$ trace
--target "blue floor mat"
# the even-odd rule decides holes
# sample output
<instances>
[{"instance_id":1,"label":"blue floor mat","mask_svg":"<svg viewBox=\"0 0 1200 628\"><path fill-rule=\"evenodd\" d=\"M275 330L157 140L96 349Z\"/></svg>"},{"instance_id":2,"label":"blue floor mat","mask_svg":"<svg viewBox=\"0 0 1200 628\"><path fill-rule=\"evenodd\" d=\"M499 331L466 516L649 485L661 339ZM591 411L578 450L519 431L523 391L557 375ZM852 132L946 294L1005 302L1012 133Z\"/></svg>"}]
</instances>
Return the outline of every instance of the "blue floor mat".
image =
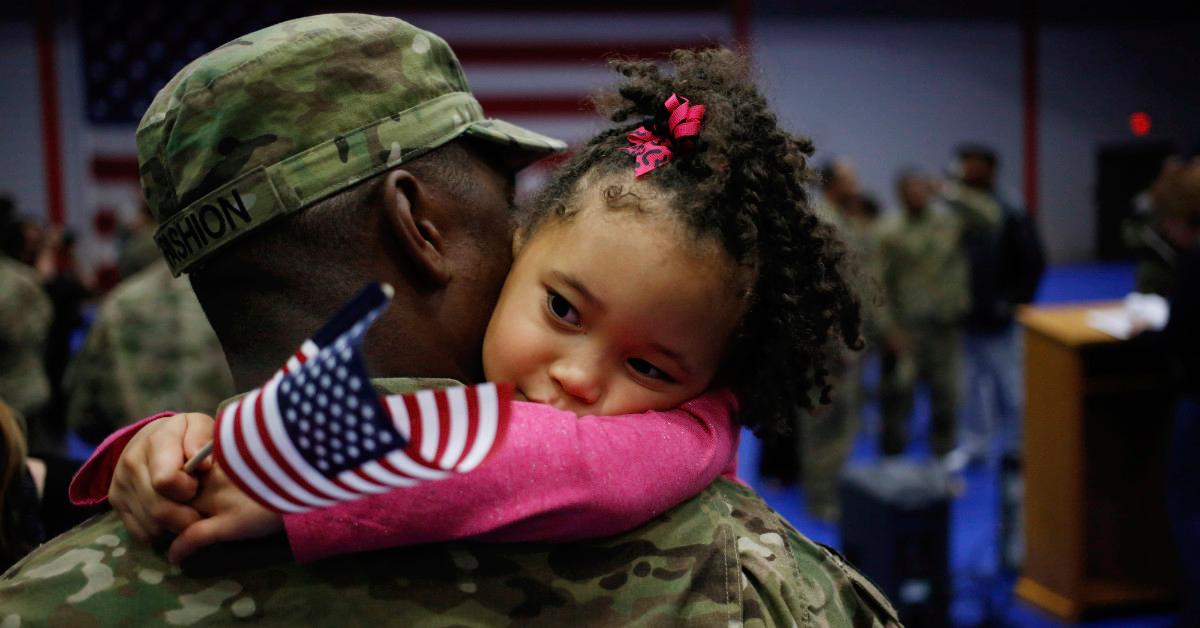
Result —
<instances>
[{"instance_id":1,"label":"blue floor mat","mask_svg":"<svg viewBox=\"0 0 1200 628\"><path fill-rule=\"evenodd\" d=\"M1056 266L1048 268L1042 279L1035 301L1040 304L1119 299L1135 289L1135 268L1132 263L1118 262L1116 263L1097 263Z\"/></svg>"}]
</instances>

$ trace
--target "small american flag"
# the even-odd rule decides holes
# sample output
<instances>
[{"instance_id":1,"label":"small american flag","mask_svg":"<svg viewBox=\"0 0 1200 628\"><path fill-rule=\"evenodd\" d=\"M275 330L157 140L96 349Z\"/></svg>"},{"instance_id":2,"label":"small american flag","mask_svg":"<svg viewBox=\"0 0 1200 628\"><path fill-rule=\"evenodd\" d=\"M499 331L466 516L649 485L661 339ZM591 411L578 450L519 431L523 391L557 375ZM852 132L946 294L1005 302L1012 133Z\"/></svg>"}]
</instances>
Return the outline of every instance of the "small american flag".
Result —
<instances>
[{"instance_id":1,"label":"small american flag","mask_svg":"<svg viewBox=\"0 0 1200 628\"><path fill-rule=\"evenodd\" d=\"M391 288L374 283L357 296L308 341L268 383L226 407L217 421L214 449L218 463L241 489L266 507L281 512L300 512L470 471L484 461L504 437L510 411L512 386L492 383L439 390L423 390L412 394L380 396L372 387L361 351L363 335L390 302Z\"/></svg>"}]
</instances>

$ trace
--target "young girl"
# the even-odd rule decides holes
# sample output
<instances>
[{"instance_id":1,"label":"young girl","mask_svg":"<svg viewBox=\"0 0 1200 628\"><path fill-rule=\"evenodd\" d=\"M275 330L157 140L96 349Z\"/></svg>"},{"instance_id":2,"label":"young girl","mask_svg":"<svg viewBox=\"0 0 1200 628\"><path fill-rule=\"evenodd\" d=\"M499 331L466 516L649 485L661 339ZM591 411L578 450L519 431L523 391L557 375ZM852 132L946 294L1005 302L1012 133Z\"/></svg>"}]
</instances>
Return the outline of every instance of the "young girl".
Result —
<instances>
[{"instance_id":1,"label":"young girl","mask_svg":"<svg viewBox=\"0 0 1200 628\"><path fill-rule=\"evenodd\" d=\"M599 101L617 125L594 138L561 169L536 201L515 238L516 257L489 326L482 351L487 379L512 382L527 401L515 403L507 438L487 463L469 474L280 519L237 490L216 467L191 506L211 516L189 526L176 540L169 555L176 560L204 544L286 530L298 560L396 545L471 537L497 541L564 540L608 535L632 528L699 492L721 474L733 478L739 426L732 415L767 439L788 431L796 406L812 406L811 391L828 399L827 364L838 356L836 344L858 347L859 307L842 269L843 247L807 205L809 143L786 134L746 76L745 62L729 50L673 53L673 76L649 62L615 63L625 81ZM88 502L106 489L118 451L142 422L109 438L76 480L72 494Z\"/></svg>"}]
</instances>

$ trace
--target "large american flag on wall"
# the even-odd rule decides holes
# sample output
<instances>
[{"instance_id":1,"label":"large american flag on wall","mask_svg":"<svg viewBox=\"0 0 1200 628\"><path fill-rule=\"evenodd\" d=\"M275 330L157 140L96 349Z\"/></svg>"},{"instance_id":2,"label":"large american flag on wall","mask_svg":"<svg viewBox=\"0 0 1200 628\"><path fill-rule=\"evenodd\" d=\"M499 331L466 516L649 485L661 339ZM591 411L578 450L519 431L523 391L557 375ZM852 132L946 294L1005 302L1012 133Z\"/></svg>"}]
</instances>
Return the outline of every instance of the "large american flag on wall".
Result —
<instances>
[{"instance_id":1,"label":"large american flag on wall","mask_svg":"<svg viewBox=\"0 0 1200 628\"><path fill-rule=\"evenodd\" d=\"M80 257L105 285L116 275L116 262L122 228L136 220L142 201L134 138L135 127L158 91L189 61L243 34L301 15L302 4L275 0L240 2L229 0L166 2L158 0L131 0L120 2L78 2L77 29L80 57L76 66L83 93L77 114L65 117L67 134L79 150L67 152L65 159L85 159L79 170L87 174L80 190L82 206L68 210L68 222L80 235Z\"/></svg>"},{"instance_id":2,"label":"large american flag on wall","mask_svg":"<svg viewBox=\"0 0 1200 628\"><path fill-rule=\"evenodd\" d=\"M83 3L79 24L82 57L80 67L87 98L79 118L86 121L88 140L83 143L91 177L84 195L88 218L72 222L94 226L82 235L92 240L92 262L102 264L116 255L112 224L131 221L140 201L133 130L155 93L187 62L237 36L286 19L316 13L358 11L396 16L444 37L455 51L486 113L578 145L597 130L601 124L589 106L589 95L614 81L605 61L612 56L664 59L671 49L747 44L750 0L640 2L617 0L586 5L534 1L499 3L465 0L446 0L435 5L374 2L339 3L218 0L174 3L136 0L118 3ZM519 183L523 194L538 186L563 157L543 161L523 173Z\"/></svg>"}]
</instances>

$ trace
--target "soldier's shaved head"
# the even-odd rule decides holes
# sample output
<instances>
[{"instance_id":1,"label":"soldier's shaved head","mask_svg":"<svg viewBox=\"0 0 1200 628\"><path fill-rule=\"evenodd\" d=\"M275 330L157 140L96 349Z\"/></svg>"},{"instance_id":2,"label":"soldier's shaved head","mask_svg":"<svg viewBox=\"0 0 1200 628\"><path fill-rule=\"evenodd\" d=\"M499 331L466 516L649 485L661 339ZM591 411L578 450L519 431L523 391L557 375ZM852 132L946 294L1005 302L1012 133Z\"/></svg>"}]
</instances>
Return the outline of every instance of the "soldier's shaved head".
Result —
<instances>
[{"instance_id":1,"label":"soldier's shaved head","mask_svg":"<svg viewBox=\"0 0 1200 628\"><path fill-rule=\"evenodd\" d=\"M222 344L240 390L261 383L281 360L342 303L369 281L386 281L397 288L396 302L373 332L367 355L377 375L410 375L419 368L420 374L470 380L480 377L479 350L487 318L511 261L511 172L500 170L476 148L456 141L407 165L357 184L309 208L277 220L234 243L190 273L193 286ZM450 275L447 280L425 272L420 252L395 228L388 198L399 198L408 205L417 230L426 229L425 242L438 247ZM436 306L453 303L460 307Z\"/></svg>"}]
</instances>

